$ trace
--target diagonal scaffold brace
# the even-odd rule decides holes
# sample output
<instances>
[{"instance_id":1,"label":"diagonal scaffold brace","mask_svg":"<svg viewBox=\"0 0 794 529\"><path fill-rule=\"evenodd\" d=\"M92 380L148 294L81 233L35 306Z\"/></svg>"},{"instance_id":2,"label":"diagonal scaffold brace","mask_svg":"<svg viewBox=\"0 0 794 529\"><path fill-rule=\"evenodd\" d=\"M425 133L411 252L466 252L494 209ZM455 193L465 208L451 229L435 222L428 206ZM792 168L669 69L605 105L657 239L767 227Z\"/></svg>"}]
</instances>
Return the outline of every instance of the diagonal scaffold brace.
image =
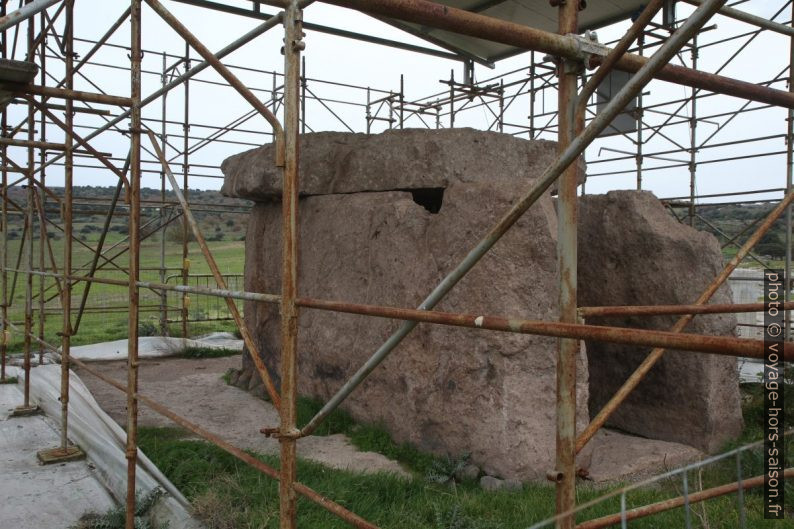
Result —
<instances>
[{"instance_id":1,"label":"diagonal scaffold brace","mask_svg":"<svg viewBox=\"0 0 794 529\"><path fill-rule=\"evenodd\" d=\"M692 13L689 18L645 64L615 96L612 100L569 145L545 171L538 180L479 242L456 268L452 270L419 306L417 310L429 310L436 306L445 296L479 261L537 200L543 195L569 165L573 163L595 139L642 89L708 19L724 4L724 0L712 0ZM417 322L405 322L387 339L307 424L301 431L302 436L310 435L328 415L340 405L355 389L397 346L416 326Z\"/></svg>"}]
</instances>

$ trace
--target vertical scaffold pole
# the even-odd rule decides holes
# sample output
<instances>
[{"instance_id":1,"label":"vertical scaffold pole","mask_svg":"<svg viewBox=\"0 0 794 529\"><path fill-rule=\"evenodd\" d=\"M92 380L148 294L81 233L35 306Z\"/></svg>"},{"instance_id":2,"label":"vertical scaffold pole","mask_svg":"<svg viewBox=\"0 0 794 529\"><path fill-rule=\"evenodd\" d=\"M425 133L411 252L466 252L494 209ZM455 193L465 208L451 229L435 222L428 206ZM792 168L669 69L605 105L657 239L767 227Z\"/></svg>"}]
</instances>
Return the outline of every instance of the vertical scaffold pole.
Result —
<instances>
[{"instance_id":1,"label":"vertical scaffold pole","mask_svg":"<svg viewBox=\"0 0 794 529\"><path fill-rule=\"evenodd\" d=\"M636 109L637 115L637 150L635 162L636 164L636 190L642 190L643 149L643 96L641 90L637 98L637 105ZM645 31L641 31L637 38L638 48L638 54L642 56L644 52Z\"/></svg>"},{"instance_id":2,"label":"vertical scaffold pole","mask_svg":"<svg viewBox=\"0 0 794 529\"><path fill-rule=\"evenodd\" d=\"M690 181L689 223L689 225L694 227L696 210L695 205L696 194L697 152L697 104L698 90L692 87L691 94L691 114L689 122L690 126L690 159L689 163ZM691 56L692 54L692 69L697 71L698 61L698 54L697 35L692 40Z\"/></svg>"},{"instance_id":3,"label":"vertical scaffold pole","mask_svg":"<svg viewBox=\"0 0 794 529\"><path fill-rule=\"evenodd\" d=\"M166 208L162 204L159 209L160 225L160 258L159 273L160 283L165 283L167 279L166 260ZM169 336L168 322L168 309L167 304L168 300L167 291L160 292L160 327L162 335ZM167 125L166 121L167 109L167 98L168 94L164 93L162 97L161 106L161 149L165 154L167 151ZM164 171L160 171L160 190L161 200L164 204L166 200L166 176ZM164 87L167 83L167 57L165 51L162 54L162 65L161 86Z\"/></svg>"},{"instance_id":4,"label":"vertical scaffold pole","mask_svg":"<svg viewBox=\"0 0 794 529\"><path fill-rule=\"evenodd\" d=\"M304 56L302 59L301 91L300 121L301 123L301 134L306 134L306 106L307 88L307 84L306 61Z\"/></svg>"},{"instance_id":5,"label":"vertical scaffold pole","mask_svg":"<svg viewBox=\"0 0 794 529\"><path fill-rule=\"evenodd\" d=\"M558 514L571 511L575 506L576 376L576 360L580 343L578 339L559 339L558 346L556 385L556 474L562 477L557 481L556 510ZM575 161L567 167L560 177L558 197L558 254L560 321L570 323L578 323L577 312L577 189L578 165ZM564 152L583 125L577 126L578 74L582 64L562 59L559 63L558 107L558 146L560 153ZM558 11L558 30L561 35L578 33L578 18L579 2L568 0L560 4ZM573 529L576 519L571 516L557 520L558 529Z\"/></svg>"},{"instance_id":6,"label":"vertical scaffold pole","mask_svg":"<svg viewBox=\"0 0 794 529\"><path fill-rule=\"evenodd\" d=\"M302 13L298 5L298 0L289 0L284 16L285 36L285 73L284 100L285 160L282 201L283 226L281 313L281 392L280 420L281 469L280 482L280 529L296 529L296 494L294 486L296 479L296 441L300 433L296 426L298 310L295 301L297 297L298 259L298 220L300 99L299 94L301 50L304 46L302 28Z\"/></svg>"},{"instance_id":7,"label":"vertical scaffold pole","mask_svg":"<svg viewBox=\"0 0 794 529\"><path fill-rule=\"evenodd\" d=\"M7 212L8 204L7 198L8 190L7 152L7 148L4 144L0 149L2 168L2 227L0 247L2 266L2 273L0 277L2 293L2 303L0 307L2 322L2 336L0 336L0 382L6 382L6 357L9 332L7 324L8 318L8 274L7 269L8 239L8 216ZM7 57L7 33L4 29L0 34L0 54L3 59ZM0 135L5 136L7 132L7 113L3 112L0 118ZM0 16L6 16L7 2L3 1L0 6Z\"/></svg>"},{"instance_id":8,"label":"vertical scaffold pole","mask_svg":"<svg viewBox=\"0 0 794 529\"><path fill-rule=\"evenodd\" d=\"M529 119L529 139L534 140L535 138L535 113L536 91L535 83L536 75L536 71L535 52L531 50L530 55L530 70L529 68L530 84Z\"/></svg>"},{"instance_id":9,"label":"vertical scaffold pole","mask_svg":"<svg viewBox=\"0 0 794 529\"><path fill-rule=\"evenodd\" d=\"M787 113L786 154L786 195L791 192L794 174L794 109L789 109ZM784 288L784 301L789 301L791 288L792 235L792 209L790 205L786 210L785 222L786 228L785 241L786 245L785 266L785 272L786 288ZM794 92L794 37L790 41L789 73L788 86L790 92ZM785 329L784 338L787 342L791 337L791 312L786 309L784 318L785 324ZM794 4L792 4L792 15L794 15Z\"/></svg>"},{"instance_id":10,"label":"vertical scaffold pole","mask_svg":"<svg viewBox=\"0 0 794 529\"><path fill-rule=\"evenodd\" d=\"M140 222L141 138L141 64L142 57L141 46L141 0L131 0L131 96L132 100L130 137L131 141L130 161L129 220L129 305L127 407L127 438L126 449L127 471L126 512L125 529L135 529L134 519L136 499L137 430L138 408L137 392L138 386L138 340L139 294L137 283L139 279L140 243L139 226Z\"/></svg>"},{"instance_id":11,"label":"vertical scaffold pole","mask_svg":"<svg viewBox=\"0 0 794 529\"><path fill-rule=\"evenodd\" d=\"M45 297L46 278L43 274L39 279L38 299L39 321L39 364L43 363L46 320ZM47 194L43 192L40 197L41 209L39 252L39 271L46 272L45 250L47 243L47 227L45 223ZM39 60L40 70L40 82L42 86L46 85L47 76L46 65L46 38L41 38ZM39 172L39 181L43 189L46 185L46 169L44 165L46 161L46 149L42 148L39 151L39 161L41 168ZM39 117L40 121L40 128L39 137L42 142L46 142L47 138L46 129L46 113L42 110ZM47 24L46 12L42 11L39 16L42 32ZM46 98L42 95L40 100L42 104L46 103Z\"/></svg>"},{"instance_id":12,"label":"vertical scaffold pole","mask_svg":"<svg viewBox=\"0 0 794 529\"><path fill-rule=\"evenodd\" d=\"M183 84L184 90L183 143L183 192L185 199L189 201L189 117L190 83L189 79L185 79ZM187 287L189 279L189 252L188 244L191 232L187 217L183 215L182 228L182 285ZM189 313L189 303L190 299L187 293L183 293L181 300L181 336L188 339L189 333L188 323ZM187 42L185 44L185 71L190 70L190 48Z\"/></svg>"},{"instance_id":13,"label":"vertical scaffold pole","mask_svg":"<svg viewBox=\"0 0 794 529\"><path fill-rule=\"evenodd\" d=\"M30 143L27 149L27 188L25 213L28 227L27 234L25 260L25 270L26 274L25 283L24 332L24 400L23 405L19 412L24 413L32 409L30 402L30 377L32 346L31 339L33 331L33 282L34 254L33 250L34 240L34 217L33 213L35 188L34 181L34 149L31 145L35 139L35 108L32 101L28 101L27 138ZM35 23L36 17L30 17L27 22L27 38L28 50L32 50L35 40Z\"/></svg>"},{"instance_id":14,"label":"vertical scaffold pole","mask_svg":"<svg viewBox=\"0 0 794 529\"><path fill-rule=\"evenodd\" d=\"M404 74L400 74L400 84L399 105L400 103L399 112L399 119L400 129L404 129L405 118L404 114L405 104L405 87Z\"/></svg>"},{"instance_id":15,"label":"vertical scaffold pole","mask_svg":"<svg viewBox=\"0 0 794 529\"><path fill-rule=\"evenodd\" d=\"M73 213L72 209L73 185L73 147L74 141L71 132L74 126L73 111L73 104L72 100L65 100L65 121L67 129L65 139L64 196L63 202L64 238L64 248L62 304L63 317L61 343L62 347L61 358L61 448L66 455L68 448L68 438L69 366L72 327L71 322L71 299L72 283L70 279L72 272L72 255ZM66 88L73 89L74 54L73 49L73 0L66 0L65 48ZM46 231L42 235L46 237Z\"/></svg>"}]
</instances>

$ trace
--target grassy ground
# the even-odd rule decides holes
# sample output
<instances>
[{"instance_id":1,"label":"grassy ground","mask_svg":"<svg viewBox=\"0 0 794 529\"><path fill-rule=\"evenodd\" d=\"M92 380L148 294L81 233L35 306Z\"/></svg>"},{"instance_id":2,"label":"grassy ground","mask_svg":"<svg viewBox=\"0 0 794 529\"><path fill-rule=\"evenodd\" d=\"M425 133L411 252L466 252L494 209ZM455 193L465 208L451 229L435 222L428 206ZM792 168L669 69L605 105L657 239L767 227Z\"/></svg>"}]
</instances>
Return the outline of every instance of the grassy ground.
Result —
<instances>
[{"instance_id":1,"label":"grassy ground","mask_svg":"<svg viewBox=\"0 0 794 529\"><path fill-rule=\"evenodd\" d=\"M239 350L214 347L187 347L179 353L179 357L193 359L212 358L216 358L232 356L236 356L241 354Z\"/></svg>"},{"instance_id":2,"label":"grassy ground","mask_svg":"<svg viewBox=\"0 0 794 529\"><path fill-rule=\"evenodd\" d=\"M545 484L526 484L521 492L484 492L474 481L441 483L446 472L462 457L458 453L442 459L421 452L411 445L395 443L384 430L376 425L357 425L347 414L336 412L316 434L345 433L360 450L376 451L401 462L414 475L410 480L389 475L355 475L302 460L299 464L299 480L384 528L411 527L434 529L524 528L551 515L554 509L554 488ZM278 527L278 503L276 483L212 445L189 438L177 428L143 429L139 440L143 450L188 497L210 529ZM127 288L94 283L88 305L96 310L86 313L78 334L71 341L76 345L119 339L127 337ZM693 527L724 528L739 527L735 496L731 495L696 506L692 514ZM729 448L761 438L762 395L759 385L744 385L746 430ZM237 240L209 242L222 273L241 274L243 270L244 242ZM736 480L735 463L731 461L688 476L691 489L703 488ZM680 482L667 482L629 494L627 501L630 508L679 495ZM299 507L301 527L331 528L348 526L302 498ZM160 281L159 268L161 244L156 237L142 243L142 280ZM760 491L747 493L748 527L794 528L794 521L762 522ZM195 319L225 315L224 302L218 298L191 297L190 316ZM142 289L141 304L154 311L141 314L142 334L159 333L156 307L161 301L155 293ZM634 528L684 527L684 514L679 510L631 523ZM26 281L21 274L16 281L10 314L12 321L22 321ZM181 244L168 241L165 247L165 265L172 269L166 275L177 274L182 265ZM232 322L201 322L189 324L191 336L217 330L234 330ZM578 491L578 504L598 497L612 489L581 482ZM743 457L743 476L760 475L762 465L759 451ZM208 274L208 268L195 243L191 244L190 274ZM47 316L45 341L58 345L61 315ZM586 512L580 521L618 511L618 499L612 499ZM319 403L302 398L299 407L299 423L304 424L318 409ZM89 249L74 245L74 267L89 265L91 258ZM19 239L9 242L9 264L14 267L21 244ZM124 280L127 274L108 265L99 276ZM59 264L63 254L63 237L52 241L52 249ZM21 351L22 335L11 334L10 350ZM118 232L110 232L105 247L121 242L123 236ZM168 307L179 307L182 297L169 293ZM85 285L75 285L72 302L77 305ZM221 353L198 350L187 353L197 358ZM277 468L278 462L275 457L256 454L262 460ZM55 292L53 279L45 279L49 299ZM794 514L794 490L788 490L789 511ZM57 296L47 302L47 310L59 309ZM97 233L81 235L90 245L96 243ZM34 239L34 261L37 267L39 256L38 239ZM37 296L40 278L33 278L33 293ZM127 267L126 255L116 262L122 269ZM179 335L180 325L171 325L171 335ZM731 257L736 249L725 248L725 257ZM79 234L84 225L77 223L74 231ZM789 443L788 455L794 456L794 447ZM794 424L792 415L786 423Z\"/></svg>"},{"instance_id":3,"label":"grassy ground","mask_svg":"<svg viewBox=\"0 0 794 529\"><path fill-rule=\"evenodd\" d=\"M126 287L95 283L91 287L86 310L76 336L72 340L74 346L126 338L128 334L127 306L129 297ZM244 241L215 241L208 244L223 274L242 274L244 265ZM44 340L52 345L60 345L60 338L55 334L61 330L62 316L55 311L61 310L54 279L45 278L46 312L55 312L46 316ZM160 297L153 291L140 289L141 335L160 334L159 323ZM229 316L223 299L203 296L191 296L189 309L190 319L199 320ZM141 280L161 282L160 273L154 269L160 266L160 239L150 239L141 244ZM25 275L19 274L14 288L9 285L9 295L13 294L9 315L11 320L21 328L23 323L25 299ZM189 325L189 333L193 336L217 330L233 331L235 327L232 321L200 321ZM182 260L180 244L167 241L165 256L166 267L170 268L166 275L178 275ZM190 274L205 275L211 273L195 242L190 244ZM92 253L87 249L75 244L73 261L75 267L90 264ZM180 317L181 294L168 292L169 319L176 319ZM98 273L99 277L126 281L126 272L108 266ZM38 296L41 278L33 277L34 310L34 330L38 336ZM10 334L9 352L21 352L23 344L22 332ZM20 240L9 241L9 263L14 266L19 252ZM73 287L72 306L78 308L85 286L82 282ZM63 238L52 241L53 251L59 264L63 251ZM216 286L210 276L193 279L191 285ZM119 233L110 232L104 246L108 248L123 238ZM172 335L178 336L181 332L180 324L170 325ZM126 270L128 264L126 255L118 259L117 264ZM34 239L34 263L38 265L38 239ZM230 284L230 288L243 288L241 283ZM171 278L167 283L178 284L178 278ZM14 273L9 275L9 283L14 284ZM34 343L33 350L38 352L38 346ZM96 243L89 237L89 242Z\"/></svg>"},{"instance_id":4,"label":"grassy ground","mask_svg":"<svg viewBox=\"0 0 794 529\"><path fill-rule=\"evenodd\" d=\"M409 445L398 445L378 426L357 424L345 413L336 413L319 434L346 432L360 449L377 451L396 459L412 472L413 477L409 479L382 474L360 475L334 470L306 461L300 461L298 473L300 481L383 528L411 527L432 529L525 528L554 514L554 488L546 484L528 484L518 492L485 492L473 481L439 483L438 475L450 466L450 460L424 454ZM278 527L278 500L276 483L213 445L189 438L177 428L143 429L139 440L143 450L193 503L198 514L211 529ZM736 496L730 495L693 506L692 527L717 529L739 527ZM759 384L743 385L746 430L732 445L742 445L761 436L762 392ZM732 459L688 476L691 491L736 480L736 462ZM680 495L680 478L630 493L626 499L630 508ZM347 525L304 499L299 501L299 525L303 527L342 528ZM794 521L763 521L761 492L757 489L746 494L747 527L794 528ZM630 523L635 528L685 527L684 511L680 509ZM577 493L580 504L603 495L616 487L596 487L588 482L580 482ZM617 512L620 500L613 498L590 509L580 516L579 521ZM760 452L743 457L743 476L761 474ZM299 422L304 423L316 409L317 403L302 398L299 408ZM279 466L276 456L253 454L273 467ZM794 488L787 493L789 514L794 513L794 492ZM794 444L789 443L789 467L794 455ZM786 410L794 421L793 407Z\"/></svg>"}]
</instances>

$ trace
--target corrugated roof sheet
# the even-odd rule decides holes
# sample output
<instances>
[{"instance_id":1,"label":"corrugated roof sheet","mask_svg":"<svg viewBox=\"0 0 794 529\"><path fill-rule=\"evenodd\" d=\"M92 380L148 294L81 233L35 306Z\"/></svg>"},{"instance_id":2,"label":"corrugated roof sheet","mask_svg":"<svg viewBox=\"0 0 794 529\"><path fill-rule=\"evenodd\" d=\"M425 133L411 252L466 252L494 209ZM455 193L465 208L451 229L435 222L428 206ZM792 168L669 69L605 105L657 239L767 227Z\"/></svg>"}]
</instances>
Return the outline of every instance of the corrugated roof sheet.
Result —
<instances>
[{"instance_id":1,"label":"corrugated roof sheet","mask_svg":"<svg viewBox=\"0 0 794 529\"><path fill-rule=\"evenodd\" d=\"M557 8L550 5L548 0L433 0L438 3L552 32L557 32ZM390 19L384 19L389 23L443 47L477 58L482 62L494 62L525 51L514 47L440 30ZM590 0L579 16L581 31L596 29L628 18L640 12L647 0Z\"/></svg>"}]
</instances>

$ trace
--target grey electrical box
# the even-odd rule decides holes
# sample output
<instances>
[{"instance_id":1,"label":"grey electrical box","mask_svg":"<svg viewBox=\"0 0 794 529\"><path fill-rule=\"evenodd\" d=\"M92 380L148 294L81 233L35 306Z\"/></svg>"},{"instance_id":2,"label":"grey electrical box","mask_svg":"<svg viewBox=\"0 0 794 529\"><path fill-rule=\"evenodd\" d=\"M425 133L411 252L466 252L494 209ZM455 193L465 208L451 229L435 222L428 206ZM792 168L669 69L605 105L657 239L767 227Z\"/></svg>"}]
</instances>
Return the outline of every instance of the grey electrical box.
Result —
<instances>
[{"instance_id":1,"label":"grey electrical box","mask_svg":"<svg viewBox=\"0 0 794 529\"><path fill-rule=\"evenodd\" d=\"M619 91L625 86L632 76L631 73L619 71L612 71L602 82L597 89L596 93L597 99L597 112L601 113L606 106ZM638 102L635 97L625 108L599 136L608 136L636 132L638 127L638 114L637 110Z\"/></svg>"}]
</instances>

